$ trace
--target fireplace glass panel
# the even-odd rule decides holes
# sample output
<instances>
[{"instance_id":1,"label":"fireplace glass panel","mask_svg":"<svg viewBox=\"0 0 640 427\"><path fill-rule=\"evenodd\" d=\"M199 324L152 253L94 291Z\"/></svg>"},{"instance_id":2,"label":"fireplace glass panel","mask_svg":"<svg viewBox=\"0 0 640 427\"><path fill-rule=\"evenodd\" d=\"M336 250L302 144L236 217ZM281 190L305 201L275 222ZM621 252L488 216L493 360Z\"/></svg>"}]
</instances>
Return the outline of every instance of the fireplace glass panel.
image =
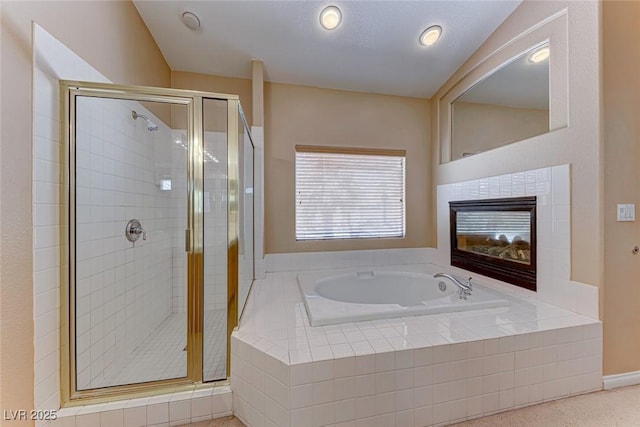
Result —
<instances>
[{"instance_id":1,"label":"fireplace glass panel","mask_svg":"<svg viewBox=\"0 0 640 427\"><path fill-rule=\"evenodd\" d=\"M531 261L531 234L530 230L531 212L525 211L474 211L470 212L457 212L457 246L459 250L475 253L494 258L530 265Z\"/></svg>"},{"instance_id":2,"label":"fireplace glass panel","mask_svg":"<svg viewBox=\"0 0 640 427\"><path fill-rule=\"evenodd\" d=\"M536 283L536 196L526 197L456 201L450 202L451 250L451 265L475 272L535 291Z\"/></svg>"}]
</instances>

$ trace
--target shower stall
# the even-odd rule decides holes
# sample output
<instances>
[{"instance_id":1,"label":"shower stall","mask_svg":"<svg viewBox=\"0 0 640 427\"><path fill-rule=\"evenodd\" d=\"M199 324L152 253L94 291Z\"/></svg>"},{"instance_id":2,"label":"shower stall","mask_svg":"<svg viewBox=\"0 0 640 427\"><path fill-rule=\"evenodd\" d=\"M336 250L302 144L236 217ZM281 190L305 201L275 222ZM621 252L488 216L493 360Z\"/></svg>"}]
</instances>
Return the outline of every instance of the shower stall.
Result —
<instances>
[{"instance_id":1,"label":"shower stall","mask_svg":"<svg viewBox=\"0 0 640 427\"><path fill-rule=\"evenodd\" d=\"M67 404L135 392L156 392L161 388L176 389L227 380L229 372L229 340L254 279L253 232L253 142L237 96L184 90L63 81L61 85L61 106L65 147L63 157L65 184L61 191L64 202L60 214L68 226L61 237L67 245L63 253L61 315L61 381L63 398Z\"/></svg>"}]
</instances>

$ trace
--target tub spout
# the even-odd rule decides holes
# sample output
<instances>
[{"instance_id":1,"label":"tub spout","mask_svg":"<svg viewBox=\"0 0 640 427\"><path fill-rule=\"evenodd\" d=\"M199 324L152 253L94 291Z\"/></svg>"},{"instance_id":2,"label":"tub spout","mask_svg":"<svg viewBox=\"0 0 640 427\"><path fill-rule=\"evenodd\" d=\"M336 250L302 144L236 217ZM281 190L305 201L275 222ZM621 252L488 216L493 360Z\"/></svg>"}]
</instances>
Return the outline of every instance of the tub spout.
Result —
<instances>
[{"instance_id":1,"label":"tub spout","mask_svg":"<svg viewBox=\"0 0 640 427\"><path fill-rule=\"evenodd\" d=\"M437 273L432 276L435 278L439 278L441 277L449 279L452 282L458 287L458 295L460 299L467 299L467 296L471 295L472 288L471 277L465 282L463 282L455 276L449 274L443 273Z\"/></svg>"}]
</instances>

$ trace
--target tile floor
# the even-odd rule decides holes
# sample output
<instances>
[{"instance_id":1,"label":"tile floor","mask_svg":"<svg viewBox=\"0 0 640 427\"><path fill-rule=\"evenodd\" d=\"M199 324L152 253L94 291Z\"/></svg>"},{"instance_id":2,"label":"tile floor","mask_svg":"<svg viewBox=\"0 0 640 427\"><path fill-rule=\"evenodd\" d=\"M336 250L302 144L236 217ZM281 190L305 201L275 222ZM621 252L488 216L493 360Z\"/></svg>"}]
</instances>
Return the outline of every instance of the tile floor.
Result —
<instances>
[{"instance_id":1,"label":"tile floor","mask_svg":"<svg viewBox=\"0 0 640 427\"><path fill-rule=\"evenodd\" d=\"M186 345L186 313L174 313L169 316L138 346L129 354L120 370L107 378L101 386L106 387L116 385L137 383L149 381L182 377L186 376L186 368L187 354L184 350ZM227 337L226 310L209 310L205 312L204 363L204 381L226 379L226 359Z\"/></svg>"}]
</instances>

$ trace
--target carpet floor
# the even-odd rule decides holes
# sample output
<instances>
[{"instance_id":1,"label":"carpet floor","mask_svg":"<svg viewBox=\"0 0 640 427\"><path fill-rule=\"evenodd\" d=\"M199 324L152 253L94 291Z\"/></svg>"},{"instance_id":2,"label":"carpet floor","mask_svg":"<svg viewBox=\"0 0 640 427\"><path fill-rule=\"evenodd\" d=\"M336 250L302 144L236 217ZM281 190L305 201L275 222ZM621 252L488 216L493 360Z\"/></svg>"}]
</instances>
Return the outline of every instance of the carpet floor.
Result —
<instances>
[{"instance_id":1,"label":"carpet floor","mask_svg":"<svg viewBox=\"0 0 640 427\"><path fill-rule=\"evenodd\" d=\"M640 426L640 385L592 393L527 407L457 424L457 427L535 427L539 426L558 427L629 427Z\"/></svg>"}]
</instances>

